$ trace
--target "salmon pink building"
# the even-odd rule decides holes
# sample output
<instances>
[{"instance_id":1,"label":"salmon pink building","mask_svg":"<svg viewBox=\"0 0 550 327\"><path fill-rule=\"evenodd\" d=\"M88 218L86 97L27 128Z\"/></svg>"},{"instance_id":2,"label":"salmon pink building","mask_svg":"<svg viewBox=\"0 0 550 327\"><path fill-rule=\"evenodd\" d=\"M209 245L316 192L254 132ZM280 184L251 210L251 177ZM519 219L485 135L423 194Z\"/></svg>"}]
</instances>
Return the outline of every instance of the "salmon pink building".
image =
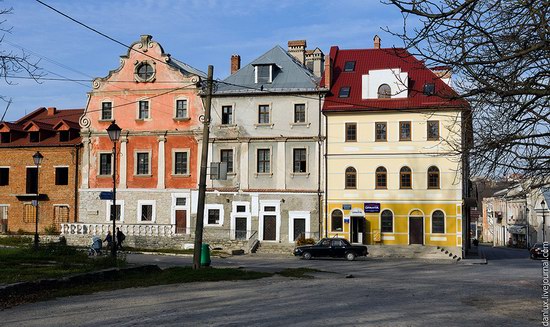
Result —
<instances>
[{"instance_id":1,"label":"salmon pink building","mask_svg":"<svg viewBox=\"0 0 550 327\"><path fill-rule=\"evenodd\" d=\"M111 225L111 200L100 200L100 192L111 192L113 185L113 162L117 163L116 171L117 195L116 200L117 224L128 237L130 243L149 236L188 236L191 231L191 195L197 187L198 138L202 126L199 119L203 112L203 105L199 95L201 79L206 77L204 73L171 57L150 35L143 35L140 40L132 44L127 54L120 57L120 67L109 72L107 76L93 80L93 89L88 95L88 102L85 112L80 120L83 147L81 177L79 223L63 225L63 234L105 235ZM113 160L113 144L105 131L114 120L122 130L116 153L116 161Z\"/></svg>"}]
</instances>

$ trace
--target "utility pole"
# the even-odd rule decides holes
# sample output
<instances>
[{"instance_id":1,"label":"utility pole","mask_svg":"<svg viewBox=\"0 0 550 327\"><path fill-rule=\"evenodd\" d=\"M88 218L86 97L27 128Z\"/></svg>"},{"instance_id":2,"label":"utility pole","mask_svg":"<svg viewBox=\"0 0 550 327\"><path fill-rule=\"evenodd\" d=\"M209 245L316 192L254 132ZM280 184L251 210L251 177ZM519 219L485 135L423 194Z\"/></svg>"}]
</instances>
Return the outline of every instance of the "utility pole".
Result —
<instances>
[{"instance_id":1,"label":"utility pole","mask_svg":"<svg viewBox=\"0 0 550 327\"><path fill-rule=\"evenodd\" d=\"M211 104L213 81L213 65L208 65L207 86L207 92L205 104L205 113L203 121L203 132L201 162L199 187L198 204L195 234L194 252L193 261L193 269L200 269L201 251L203 236L204 214L205 205L206 187L207 168L208 158L209 131L210 121Z\"/></svg>"}]
</instances>

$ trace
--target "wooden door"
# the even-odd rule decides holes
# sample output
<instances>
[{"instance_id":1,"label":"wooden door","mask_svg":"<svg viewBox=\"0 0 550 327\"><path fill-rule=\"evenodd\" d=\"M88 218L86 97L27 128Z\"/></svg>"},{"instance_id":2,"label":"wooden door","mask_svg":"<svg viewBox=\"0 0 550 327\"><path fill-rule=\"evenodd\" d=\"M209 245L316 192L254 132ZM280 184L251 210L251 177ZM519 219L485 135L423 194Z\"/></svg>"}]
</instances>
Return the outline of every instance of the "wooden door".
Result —
<instances>
[{"instance_id":1,"label":"wooden door","mask_svg":"<svg viewBox=\"0 0 550 327\"><path fill-rule=\"evenodd\" d=\"M275 241L276 239L276 216L269 215L265 215L263 219L264 219L263 230L263 240L270 241Z\"/></svg>"},{"instance_id":2,"label":"wooden door","mask_svg":"<svg viewBox=\"0 0 550 327\"><path fill-rule=\"evenodd\" d=\"M176 233L178 234L182 234L186 233L187 226L186 225L186 210L175 210L176 224Z\"/></svg>"},{"instance_id":3,"label":"wooden door","mask_svg":"<svg viewBox=\"0 0 550 327\"><path fill-rule=\"evenodd\" d=\"M409 243L412 244L423 244L423 217L409 217Z\"/></svg>"}]
</instances>

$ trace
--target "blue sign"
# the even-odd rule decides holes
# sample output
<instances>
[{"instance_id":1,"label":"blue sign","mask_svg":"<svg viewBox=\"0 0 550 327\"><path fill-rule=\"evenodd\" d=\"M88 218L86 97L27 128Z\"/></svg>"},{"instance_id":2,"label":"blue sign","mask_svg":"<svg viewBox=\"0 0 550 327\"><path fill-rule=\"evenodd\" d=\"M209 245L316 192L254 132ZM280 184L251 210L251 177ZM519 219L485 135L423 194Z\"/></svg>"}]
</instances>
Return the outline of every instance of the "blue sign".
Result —
<instances>
[{"instance_id":1,"label":"blue sign","mask_svg":"<svg viewBox=\"0 0 550 327\"><path fill-rule=\"evenodd\" d=\"M364 203L364 212L367 213L379 213L380 211L380 203Z\"/></svg>"},{"instance_id":2,"label":"blue sign","mask_svg":"<svg viewBox=\"0 0 550 327\"><path fill-rule=\"evenodd\" d=\"M352 208L351 204L343 204L342 207L343 210L351 210Z\"/></svg>"},{"instance_id":3,"label":"blue sign","mask_svg":"<svg viewBox=\"0 0 550 327\"><path fill-rule=\"evenodd\" d=\"M344 218L344 223L349 224L350 220L349 218Z\"/></svg>"},{"instance_id":4,"label":"blue sign","mask_svg":"<svg viewBox=\"0 0 550 327\"><path fill-rule=\"evenodd\" d=\"M112 200L113 198L113 192L100 192L99 197L102 200Z\"/></svg>"}]
</instances>

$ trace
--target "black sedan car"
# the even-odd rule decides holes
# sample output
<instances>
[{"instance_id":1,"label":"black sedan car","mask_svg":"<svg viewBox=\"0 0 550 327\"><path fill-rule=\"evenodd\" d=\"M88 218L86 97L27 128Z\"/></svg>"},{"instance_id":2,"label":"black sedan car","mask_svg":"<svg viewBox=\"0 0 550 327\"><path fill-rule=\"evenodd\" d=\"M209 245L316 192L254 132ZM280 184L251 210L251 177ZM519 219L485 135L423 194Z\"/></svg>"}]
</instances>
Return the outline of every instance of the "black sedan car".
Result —
<instances>
[{"instance_id":1,"label":"black sedan car","mask_svg":"<svg viewBox=\"0 0 550 327\"><path fill-rule=\"evenodd\" d=\"M308 260L314 257L328 257L345 258L350 261L354 261L357 256L368 256L367 246L363 245L351 245L345 238L323 238L317 243L313 245L299 246L294 249L294 256L300 256L304 259Z\"/></svg>"},{"instance_id":2,"label":"black sedan car","mask_svg":"<svg viewBox=\"0 0 550 327\"><path fill-rule=\"evenodd\" d=\"M543 243L536 243L531 247L530 251L530 255L531 259L538 259L536 258L544 259L548 260L550 257L550 249L548 245L544 249Z\"/></svg>"}]
</instances>

